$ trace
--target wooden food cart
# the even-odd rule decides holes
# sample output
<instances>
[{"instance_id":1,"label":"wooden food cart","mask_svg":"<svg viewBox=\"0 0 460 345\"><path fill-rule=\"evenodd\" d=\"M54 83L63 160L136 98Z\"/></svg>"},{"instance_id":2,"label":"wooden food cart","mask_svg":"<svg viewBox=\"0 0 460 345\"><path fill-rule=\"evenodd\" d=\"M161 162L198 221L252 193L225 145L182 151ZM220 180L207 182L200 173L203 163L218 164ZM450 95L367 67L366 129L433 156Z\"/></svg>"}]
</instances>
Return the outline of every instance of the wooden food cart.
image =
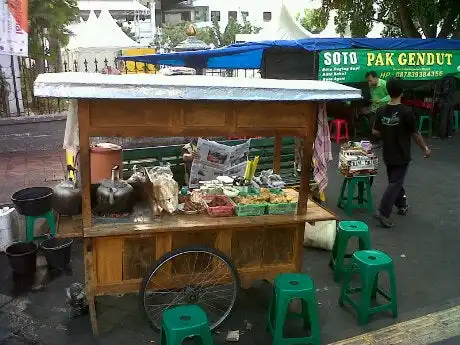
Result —
<instances>
[{"instance_id":1,"label":"wooden food cart","mask_svg":"<svg viewBox=\"0 0 460 345\"><path fill-rule=\"evenodd\" d=\"M141 281L158 259L175 249L196 245L215 248L234 262L243 288L258 279L272 280L278 273L301 271L305 222L311 222L336 219L336 215L312 201L308 197L312 151L317 129L317 101L356 99L362 97L359 90L330 82L289 80L246 79L194 76L107 75L83 73L40 74L35 83L35 95L45 97L78 98L78 112L81 178L83 195L82 228L81 233L84 239L85 277L93 334L99 334L95 306L95 296L139 291ZM206 215L163 215L160 221L152 220L140 223L124 222L102 223L93 218L90 193L90 138L97 136L111 137L232 136L249 136L276 137L274 151L274 170L279 171L282 136L294 136L303 138L303 163L297 215L213 218ZM59 229L69 227L74 233L78 222L61 216Z\"/></svg>"}]
</instances>

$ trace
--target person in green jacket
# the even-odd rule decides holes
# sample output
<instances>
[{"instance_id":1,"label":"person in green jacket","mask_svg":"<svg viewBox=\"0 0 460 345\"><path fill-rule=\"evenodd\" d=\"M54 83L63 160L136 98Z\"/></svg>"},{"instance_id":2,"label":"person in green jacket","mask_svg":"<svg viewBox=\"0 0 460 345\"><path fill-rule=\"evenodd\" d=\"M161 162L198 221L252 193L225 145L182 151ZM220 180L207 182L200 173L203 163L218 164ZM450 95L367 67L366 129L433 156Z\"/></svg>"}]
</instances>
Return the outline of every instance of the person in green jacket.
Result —
<instances>
[{"instance_id":1,"label":"person in green jacket","mask_svg":"<svg viewBox=\"0 0 460 345\"><path fill-rule=\"evenodd\" d=\"M365 76L368 82L369 87L370 91L371 101L369 120L372 129L376 118L376 113L379 108L385 105L390 101L390 97L387 90L386 85L386 80L380 79L375 71L368 71ZM374 142L374 146L378 146L378 142Z\"/></svg>"}]
</instances>

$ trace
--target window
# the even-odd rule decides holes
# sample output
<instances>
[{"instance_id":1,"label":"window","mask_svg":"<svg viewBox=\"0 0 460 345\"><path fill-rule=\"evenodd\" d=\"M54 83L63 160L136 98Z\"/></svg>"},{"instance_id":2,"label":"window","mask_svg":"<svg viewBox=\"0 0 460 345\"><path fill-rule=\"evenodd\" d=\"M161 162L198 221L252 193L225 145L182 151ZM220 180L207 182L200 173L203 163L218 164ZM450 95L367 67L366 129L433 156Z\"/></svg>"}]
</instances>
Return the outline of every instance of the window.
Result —
<instances>
[{"instance_id":1,"label":"window","mask_svg":"<svg viewBox=\"0 0 460 345\"><path fill-rule=\"evenodd\" d=\"M270 12L263 12L263 20L264 22L268 22L271 21L272 17L272 13Z\"/></svg>"},{"instance_id":2,"label":"window","mask_svg":"<svg viewBox=\"0 0 460 345\"><path fill-rule=\"evenodd\" d=\"M244 22L245 19L246 21L249 16L249 12L243 11L242 10L241 15Z\"/></svg>"},{"instance_id":3,"label":"window","mask_svg":"<svg viewBox=\"0 0 460 345\"><path fill-rule=\"evenodd\" d=\"M229 22L231 20L237 20L237 11L229 11L228 14L228 18Z\"/></svg>"},{"instance_id":4,"label":"window","mask_svg":"<svg viewBox=\"0 0 460 345\"><path fill-rule=\"evenodd\" d=\"M211 21L218 21L218 23L221 19L220 11L211 11Z\"/></svg>"}]
</instances>

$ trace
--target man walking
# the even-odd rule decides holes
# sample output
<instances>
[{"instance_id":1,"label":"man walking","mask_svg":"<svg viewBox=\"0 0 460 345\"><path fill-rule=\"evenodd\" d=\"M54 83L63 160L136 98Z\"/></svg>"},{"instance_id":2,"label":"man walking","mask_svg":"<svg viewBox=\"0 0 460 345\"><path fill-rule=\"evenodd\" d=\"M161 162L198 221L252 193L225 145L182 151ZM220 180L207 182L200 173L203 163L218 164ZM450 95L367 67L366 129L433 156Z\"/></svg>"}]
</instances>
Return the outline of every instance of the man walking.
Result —
<instances>
[{"instance_id":1,"label":"man walking","mask_svg":"<svg viewBox=\"0 0 460 345\"><path fill-rule=\"evenodd\" d=\"M386 166L388 179L388 185L381 199L379 209L375 215L383 227L390 228L395 226L390 217L394 206L397 206L399 215L406 215L408 207L405 190L403 186L404 181L411 158L411 137L423 151L425 158L428 158L432 153L417 130L415 118L412 109L401 104L401 99L403 92L403 84L401 78L395 78L388 81L386 85L390 98L390 102L386 105L381 107L377 110L376 119L373 130L374 135L381 138L383 143L383 159Z\"/></svg>"}]
</instances>

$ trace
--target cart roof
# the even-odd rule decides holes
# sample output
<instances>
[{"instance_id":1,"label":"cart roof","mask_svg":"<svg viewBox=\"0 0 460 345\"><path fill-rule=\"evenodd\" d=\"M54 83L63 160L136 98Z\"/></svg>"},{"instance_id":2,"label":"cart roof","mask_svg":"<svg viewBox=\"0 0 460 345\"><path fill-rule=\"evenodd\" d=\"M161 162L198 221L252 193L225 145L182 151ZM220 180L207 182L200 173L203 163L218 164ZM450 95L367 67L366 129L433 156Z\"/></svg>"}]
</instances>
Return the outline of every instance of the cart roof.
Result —
<instances>
[{"instance_id":1,"label":"cart roof","mask_svg":"<svg viewBox=\"0 0 460 345\"><path fill-rule=\"evenodd\" d=\"M247 101L321 101L361 99L361 90L331 82L311 80L281 80L203 76L169 76L142 74L108 75L92 73L82 73L66 72L64 73L47 73L39 75L34 84L35 96L44 97L97 99L163 99L186 100L224 100Z\"/></svg>"},{"instance_id":2,"label":"cart roof","mask_svg":"<svg viewBox=\"0 0 460 345\"><path fill-rule=\"evenodd\" d=\"M444 39L420 39L398 38L306 38L308 39L252 42L231 45L227 47L203 51L185 52L137 56L132 56L120 57L121 60L125 60L172 66L196 66L202 68L243 69L256 69L262 67L263 54L266 49L275 48L298 49L314 52L314 51L356 49L387 50L460 50L460 40Z\"/></svg>"}]
</instances>

